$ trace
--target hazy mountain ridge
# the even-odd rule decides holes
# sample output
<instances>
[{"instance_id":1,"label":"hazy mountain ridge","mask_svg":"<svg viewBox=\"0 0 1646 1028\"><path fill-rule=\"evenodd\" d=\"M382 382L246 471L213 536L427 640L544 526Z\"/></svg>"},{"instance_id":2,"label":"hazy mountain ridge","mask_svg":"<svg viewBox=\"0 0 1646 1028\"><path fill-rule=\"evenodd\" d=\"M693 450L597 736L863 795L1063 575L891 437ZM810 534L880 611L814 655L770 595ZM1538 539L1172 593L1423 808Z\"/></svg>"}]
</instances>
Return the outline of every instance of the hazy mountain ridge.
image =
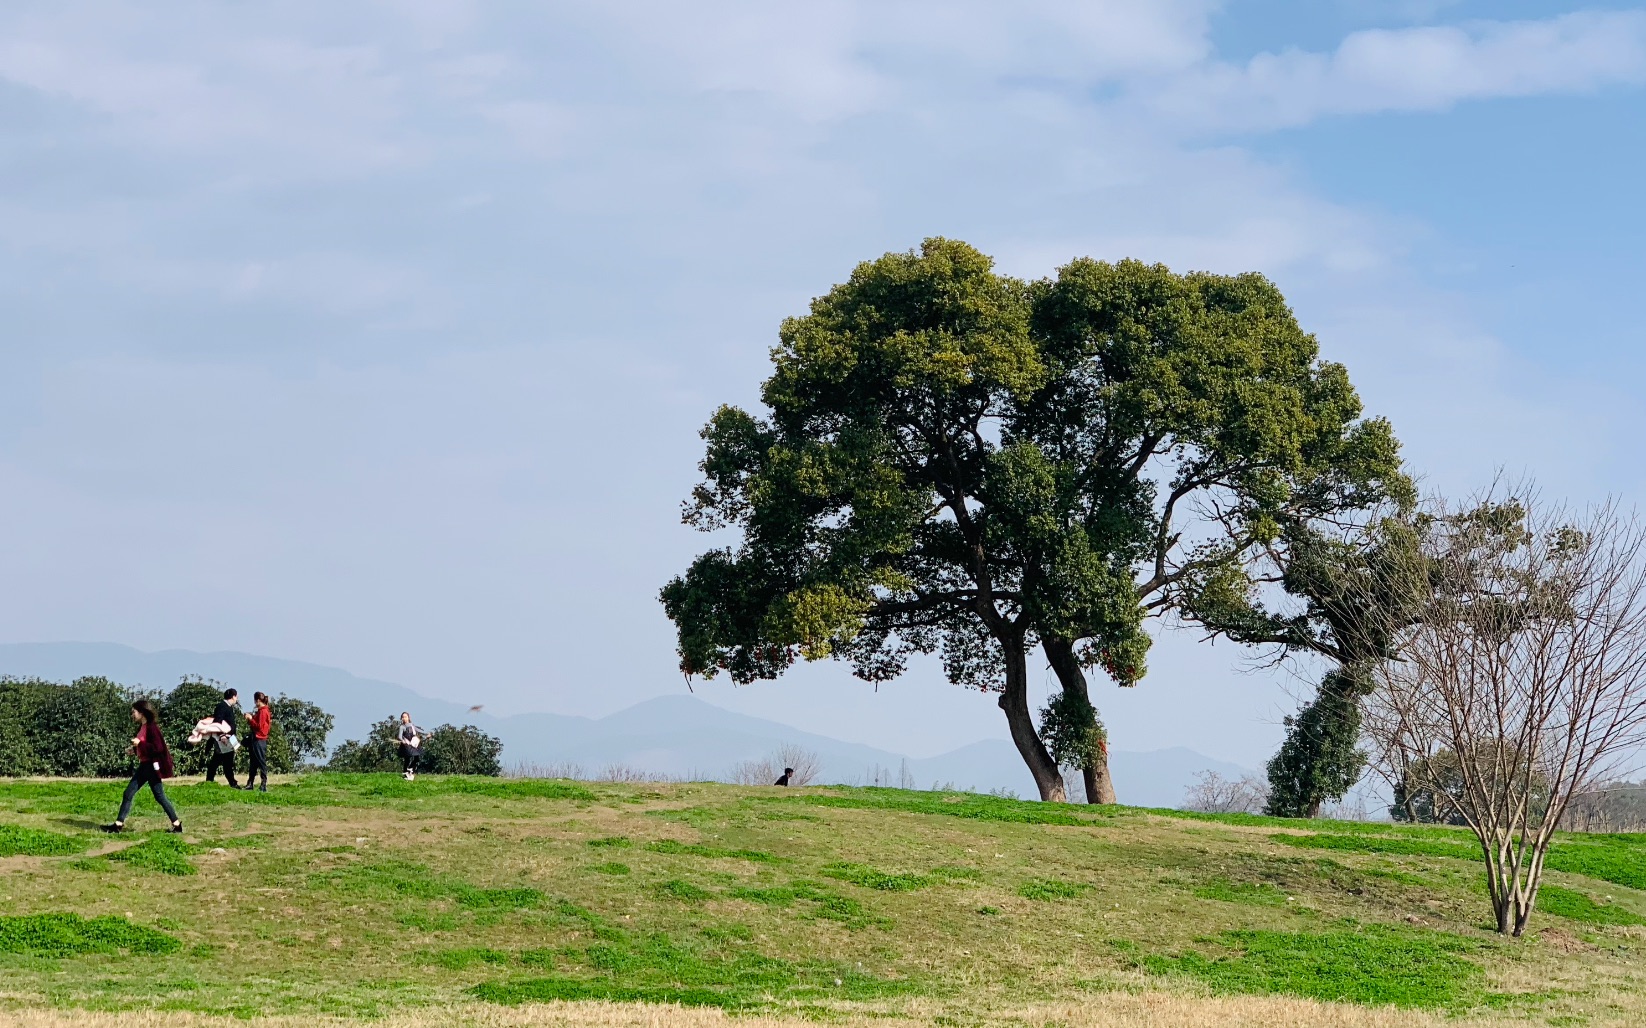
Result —
<instances>
[{"instance_id":1,"label":"hazy mountain ridge","mask_svg":"<svg viewBox=\"0 0 1646 1028\"><path fill-rule=\"evenodd\" d=\"M673 775L723 776L738 762L763 758L783 743L795 743L819 754L825 781L867 783L877 769L896 783L904 771L920 789L942 784L978 791L1002 789L1033 797L1033 784L1010 741L988 738L937 756L916 759L875 747L829 738L776 722L728 711L688 695L662 695L599 719L540 712L498 717L454 702L422 696L403 686L356 676L342 669L235 652L143 651L111 643L0 643L0 674L68 681L85 675L101 675L129 686L166 689L189 673L215 678L246 692L286 693L319 704L337 717L331 744L363 736L370 723L409 709L420 724L472 724L504 740L504 763L576 764L592 774L614 764ZM1175 806L1196 771L1207 769L1238 775L1245 769L1181 748L1140 753L1117 751L1111 755L1112 773L1122 802L1149 806Z\"/></svg>"}]
</instances>

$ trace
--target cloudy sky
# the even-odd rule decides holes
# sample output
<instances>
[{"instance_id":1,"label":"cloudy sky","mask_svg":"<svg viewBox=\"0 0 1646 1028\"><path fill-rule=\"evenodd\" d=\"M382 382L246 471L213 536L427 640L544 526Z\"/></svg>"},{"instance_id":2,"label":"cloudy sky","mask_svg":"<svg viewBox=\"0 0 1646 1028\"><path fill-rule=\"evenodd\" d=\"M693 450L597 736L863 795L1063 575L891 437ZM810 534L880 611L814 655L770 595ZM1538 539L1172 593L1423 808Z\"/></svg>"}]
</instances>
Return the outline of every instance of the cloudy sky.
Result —
<instances>
[{"instance_id":1,"label":"cloudy sky","mask_svg":"<svg viewBox=\"0 0 1646 1028\"><path fill-rule=\"evenodd\" d=\"M677 521L699 457L696 430L720 402L752 403L779 323L867 258L940 234L972 241L1012 273L1037 277L1079 254L1271 276L1377 413L1388 414L1431 487L1463 491L1505 466L1577 499L1642 496L1640 393L1646 127L1646 7L1502 0L1068 0L1064 2L556 3L454 2L120 3L10 0L0 23L0 641L101 640L151 649L239 650L324 663L494 709L602 714L683 686L655 591L705 543ZM1172 632L1139 689L1098 693L1119 749L1181 746L1259 766L1305 681ZM924 667L878 693L823 665L770 686L697 685L708 700L834 735L925 754L1005 731L997 710Z\"/></svg>"}]
</instances>

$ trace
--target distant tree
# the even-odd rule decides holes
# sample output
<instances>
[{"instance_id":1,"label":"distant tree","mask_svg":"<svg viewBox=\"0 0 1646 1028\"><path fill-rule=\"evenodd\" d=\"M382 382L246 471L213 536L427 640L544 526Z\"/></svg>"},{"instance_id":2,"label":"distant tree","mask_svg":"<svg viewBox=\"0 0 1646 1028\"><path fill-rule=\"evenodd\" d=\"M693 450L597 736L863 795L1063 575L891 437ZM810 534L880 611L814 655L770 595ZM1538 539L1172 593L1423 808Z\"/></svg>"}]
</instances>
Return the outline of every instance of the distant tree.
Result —
<instances>
[{"instance_id":1,"label":"distant tree","mask_svg":"<svg viewBox=\"0 0 1646 1028\"><path fill-rule=\"evenodd\" d=\"M299 768L320 765L327 756L327 739L335 724L334 716L313 703L282 694L273 698L271 705L272 720L288 742L292 764Z\"/></svg>"},{"instance_id":2,"label":"distant tree","mask_svg":"<svg viewBox=\"0 0 1646 1028\"><path fill-rule=\"evenodd\" d=\"M423 756L419 769L432 774L501 775L502 742L473 726L458 727L446 724L429 731L422 741ZM326 767L328 771L353 773L397 772L401 770L398 735L399 717L389 717L373 724L365 741L347 740L336 749Z\"/></svg>"},{"instance_id":3,"label":"distant tree","mask_svg":"<svg viewBox=\"0 0 1646 1028\"><path fill-rule=\"evenodd\" d=\"M1268 785L1261 777L1248 774L1237 779L1227 778L1212 770L1203 770L1194 775L1195 783L1186 789L1181 806L1183 810L1207 813L1262 813L1269 802Z\"/></svg>"}]
</instances>

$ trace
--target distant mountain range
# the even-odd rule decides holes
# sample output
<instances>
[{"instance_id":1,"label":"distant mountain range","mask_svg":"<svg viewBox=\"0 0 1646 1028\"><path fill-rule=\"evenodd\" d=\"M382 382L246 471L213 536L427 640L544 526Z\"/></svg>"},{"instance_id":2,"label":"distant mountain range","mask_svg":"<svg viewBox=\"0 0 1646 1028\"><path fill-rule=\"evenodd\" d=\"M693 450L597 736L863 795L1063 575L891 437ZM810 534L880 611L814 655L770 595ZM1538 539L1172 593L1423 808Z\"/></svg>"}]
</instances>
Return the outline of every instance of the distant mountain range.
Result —
<instances>
[{"instance_id":1,"label":"distant mountain range","mask_svg":"<svg viewBox=\"0 0 1646 1028\"><path fill-rule=\"evenodd\" d=\"M764 759L781 744L792 743L817 753L823 767L821 781L858 784L912 782L921 789L941 785L974 791L1007 790L1033 798L1034 786L1013 745L1007 740L983 740L934 757L917 759L882 749L820 736L780 723L730 712L689 695L663 695L599 719L536 712L498 717L453 702L426 697L393 683L360 678L340 669L235 652L144 651L110 643L0 643L0 674L67 682L91 674L126 684L166 690L187 674L217 679L244 691L283 693L316 703L337 717L331 744L362 736L371 723L409 709L420 724L471 724L503 740L506 764L578 765L591 774L615 765L677 776L724 777L738 762ZM1144 752L1112 752L1111 770L1121 802L1147 806L1176 806L1196 772L1208 770L1239 777L1246 769L1181 748Z\"/></svg>"}]
</instances>

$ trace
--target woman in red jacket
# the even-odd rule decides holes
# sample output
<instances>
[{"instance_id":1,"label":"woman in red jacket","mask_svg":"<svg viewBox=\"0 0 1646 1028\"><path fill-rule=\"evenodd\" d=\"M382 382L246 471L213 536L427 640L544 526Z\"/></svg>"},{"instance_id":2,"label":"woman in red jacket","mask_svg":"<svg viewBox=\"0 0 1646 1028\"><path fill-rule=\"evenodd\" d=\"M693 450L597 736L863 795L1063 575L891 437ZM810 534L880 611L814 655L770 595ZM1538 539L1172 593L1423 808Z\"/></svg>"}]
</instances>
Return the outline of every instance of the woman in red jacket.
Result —
<instances>
[{"instance_id":1,"label":"woman in red jacket","mask_svg":"<svg viewBox=\"0 0 1646 1028\"><path fill-rule=\"evenodd\" d=\"M246 789L251 789L253 780L261 773L260 791L266 792L268 784L267 750L272 718L269 698L266 693L259 691L254 694L255 712L245 714L252 736L248 747L249 759Z\"/></svg>"},{"instance_id":2,"label":"woman in red jacket","mask_svg":"<svg viewBox=\"0 0 1646 1028\"><path fill-rule=\"evenodd\" d=\"M145 698L134 702L131 707L133 719L141 726L128 751L138 758L138 766L124 793L118 816L114 822L103 826L103 831L118 832L123 830L137 794L146 783L159 804L170 819L172 832L181 833L183 829L181 821L164 791L163 780L173 776L173 763L159 725L157 712L152 702Z\"/></svg>"}]
</instances>

